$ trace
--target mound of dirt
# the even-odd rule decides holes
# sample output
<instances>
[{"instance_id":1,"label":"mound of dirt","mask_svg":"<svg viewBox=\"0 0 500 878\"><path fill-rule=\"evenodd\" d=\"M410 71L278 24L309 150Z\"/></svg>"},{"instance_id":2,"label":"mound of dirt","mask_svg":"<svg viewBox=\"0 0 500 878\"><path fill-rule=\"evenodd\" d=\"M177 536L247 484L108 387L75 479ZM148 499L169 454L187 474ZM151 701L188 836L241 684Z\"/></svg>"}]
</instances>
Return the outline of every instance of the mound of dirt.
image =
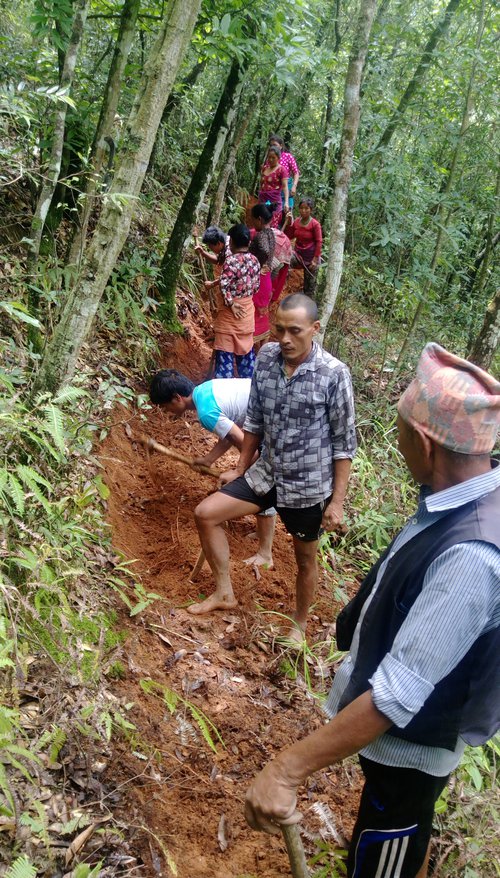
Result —
<instances>
[{"instance_id":1,"label":"mound of dirt","mask_svg":"<svg viewBox=\"0 0 500 878\"><path fill-rule=\"evenodd\" d=\"M120 610L120 624L126 634L124 678L116 682L115 692L123 703L135 703L127 715L138 729L131 743L123 743L107 771L108 785L113 786L124 824L129 827L131 849L143 864L143 876L177 875L181 878L251 878L277 878L291 873L282 837L270 837L251 832L243 817L244 794L254 774L280 749L321 723L314 698L303 682L307 671L320 687L323 664L319 659L306 667L291 656L274 650L267 628L272 612L287 613L293 604L295 568L291 541L278 521L274 550L275 570L262 572L259 582L243 560L254 552L253 517L229 525L227 531L231 553L231 572L239 606L230 612L194 618L185 609L187 603L213 591L210 569L205 566L196 585L188 580L200 547L193 517L194 506L215 488L214 480L157 453L148 461L142 447L130 439L124 427L127 421L134 436L143 431L165 445L192 456L204 454L215 440L198 423L193 413L178 421L156 408L149 411L145 422L123 410L121 421L112 428L100 451L109 490L109 517L115 547L125 555L144 591L162 596L134 618ZM355 764L348 764L314 776L301 792L301 808L305 815L304 837L308 853L315 852L314 838L330 830L312 811L313 802L328 803L340 838L349 835L358 801L359 779ZM206 374L210 351L203 337L192 327L188 338L175 338L165 349L161 365L177 367L198 382ZM310 642L327 640L336 612L328 582L322 581L309 633ZM225 468L232 464L230 453L221 462Z\"/></svg>"}]
</instances>

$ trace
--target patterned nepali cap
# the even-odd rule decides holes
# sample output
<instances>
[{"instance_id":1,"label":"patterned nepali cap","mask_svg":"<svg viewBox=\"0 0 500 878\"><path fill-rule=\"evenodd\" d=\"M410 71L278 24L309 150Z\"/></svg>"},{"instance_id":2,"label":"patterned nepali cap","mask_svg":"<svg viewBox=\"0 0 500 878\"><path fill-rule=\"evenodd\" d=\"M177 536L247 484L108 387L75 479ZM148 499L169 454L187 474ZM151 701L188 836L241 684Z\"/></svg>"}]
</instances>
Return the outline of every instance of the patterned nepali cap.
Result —
<instances>
[{"instance_id":1,"label":"patterned nepali cap","mask_svg":"<svg viewBox=\"0 0 500 878\"><path fill-rule=\"evenodd\" d=\"M417 368L417 375L403 394L398 404L399 414L407 423L422 430L427 436L448 449L467 454L480 454L490 452L494 446L500 422L500 383L491 375L472 363L454 355L435 343L429 343L423 350Z\"/></svg>"}]
</instances>

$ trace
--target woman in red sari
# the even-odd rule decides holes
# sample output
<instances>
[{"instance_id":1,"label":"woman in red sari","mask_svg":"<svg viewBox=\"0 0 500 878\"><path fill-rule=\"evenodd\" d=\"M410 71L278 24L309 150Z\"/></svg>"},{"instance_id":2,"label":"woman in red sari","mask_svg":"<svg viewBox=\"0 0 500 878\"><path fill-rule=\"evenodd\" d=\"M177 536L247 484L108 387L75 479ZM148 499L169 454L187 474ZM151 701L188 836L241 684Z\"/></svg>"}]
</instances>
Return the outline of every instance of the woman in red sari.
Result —
<instances>
[{"instance_id":1,"label":"woman in red sari","mask_svg":"<svg viewBox=\"0 0 500 878\"><path fill-rule=\"evenodd\" d=\"M275 146L271 146L268 150L266 160L261 170L261 177L259 195L258 194L259 202L267 204L273 212L273 216L270 223L271 228L279 227L282 215L282 194L283 196L283 207L284 215L288 213L289 205L288 180L287 172L280 163L281 152L279 148Z\"/></svg>"}]
</instances>

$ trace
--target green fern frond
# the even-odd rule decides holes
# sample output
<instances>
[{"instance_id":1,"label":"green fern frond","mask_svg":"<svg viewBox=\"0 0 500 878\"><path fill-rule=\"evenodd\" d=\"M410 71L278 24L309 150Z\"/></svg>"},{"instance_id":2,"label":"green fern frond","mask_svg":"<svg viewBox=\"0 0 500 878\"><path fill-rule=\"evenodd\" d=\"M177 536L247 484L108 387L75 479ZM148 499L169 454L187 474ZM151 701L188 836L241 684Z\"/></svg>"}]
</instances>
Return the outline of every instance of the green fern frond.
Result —
<instances>
[{"instance_id":1,"label":"green fern frond","mask_svg":"<svg viewBox=\"0 0 500 878\"><path fill-rule=\"evenodd\" d=\"M14 473L9 473L9 492L11 497L14 502L18 514L22 516L24 514L25 504L25 494L21 485L13 474Z\"/></svg>"},{"instance_id":2,"label":"green fern frond","mask_svg":"<svg viewBox=\"0 0 500 878\"><path fill-rule=\"evenodd\" d=\"M25 855L16 859L12 865L9 868L5 874L5 878L36 878L37 870L31 862Z\"/></svg>"},{"instance_id":3,"label":"green fern frond","mask_svg":"<svg viewBox=\"0 0 500 878\"><path fill-rule=\"evenodd\" d=\"M84 396L87 396L86 392L81 388L68 385L60 390L58 394L54 397L53 402L56 405L61 405L67 402L71 402Z\"/></svg>"},{"instance_id":4,"label":"green fern frond","mask_svg":"<svg viewBox=\"0 0 500 878\"><path fill-rule=\"evenodd\" d=\"M52 438L56 446L61 452L65 453L65 441L63 421L63 417L61 411L52 403L44 407L45 418L43 424L43 426L46 431Z\"/></svg>"},{"instance_id":5,"label":"green fern frond","mask_svg":"<svg viewBox=\"0 0 500 878\"><path fill-rule=\"evenodd\" d=\"M211 734L213 733L220 743L224 746L223 740L217 728L205 714L190 702L185 702L204 739L212 751L216 753L216 745Z\"/></svg>"},{"instance_id":6,"label":"green fern frond","mask_svg":"<svg viewBox=\"0 0 500 878\"><path fill-rule=\"evenodd\" d=\"M38 476L32 468L21 464L16 467L16 472L24 483L43 507L47 513L52 513L52 508L50 503L40 490L38 483L40 480L50 488L50 486L46 480Z\"/></svg>"}]
</instances>

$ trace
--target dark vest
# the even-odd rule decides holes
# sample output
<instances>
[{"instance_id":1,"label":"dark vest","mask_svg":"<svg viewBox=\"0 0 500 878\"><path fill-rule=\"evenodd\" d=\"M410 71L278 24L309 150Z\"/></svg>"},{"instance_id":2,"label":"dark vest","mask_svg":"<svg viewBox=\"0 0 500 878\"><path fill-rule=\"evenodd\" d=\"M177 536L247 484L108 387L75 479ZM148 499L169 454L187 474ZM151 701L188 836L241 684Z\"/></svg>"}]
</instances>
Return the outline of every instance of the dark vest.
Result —
<instances>
[{"instance_id":1,"label":"dark vest","mask_svg":"<svg viewBox=\"0 0 500 878\"><path fill-rule=\"evenodd\" d=\"M436 558L453 545L473 540L488 542L500 549L500 487L486 496L450 512L412 538L389 560L381 581L364 616L360 632L359 649L353 673L340 701L339 710L370 688L368 681L392 646L395 637L422 588L427 569ZM496 628L482 635L453 670L438 683L420 710L403 730L393 726L386 733L402 739L424 745L455 750L459 733L468 743L478 745L494 735L500 724L500 629ZM363 606L375 583L379 567L390 552L392 543L368 574L355 597L340 613L337 620L337 644L339 649L348 651Z\"/></svg>"}]
</instances>

